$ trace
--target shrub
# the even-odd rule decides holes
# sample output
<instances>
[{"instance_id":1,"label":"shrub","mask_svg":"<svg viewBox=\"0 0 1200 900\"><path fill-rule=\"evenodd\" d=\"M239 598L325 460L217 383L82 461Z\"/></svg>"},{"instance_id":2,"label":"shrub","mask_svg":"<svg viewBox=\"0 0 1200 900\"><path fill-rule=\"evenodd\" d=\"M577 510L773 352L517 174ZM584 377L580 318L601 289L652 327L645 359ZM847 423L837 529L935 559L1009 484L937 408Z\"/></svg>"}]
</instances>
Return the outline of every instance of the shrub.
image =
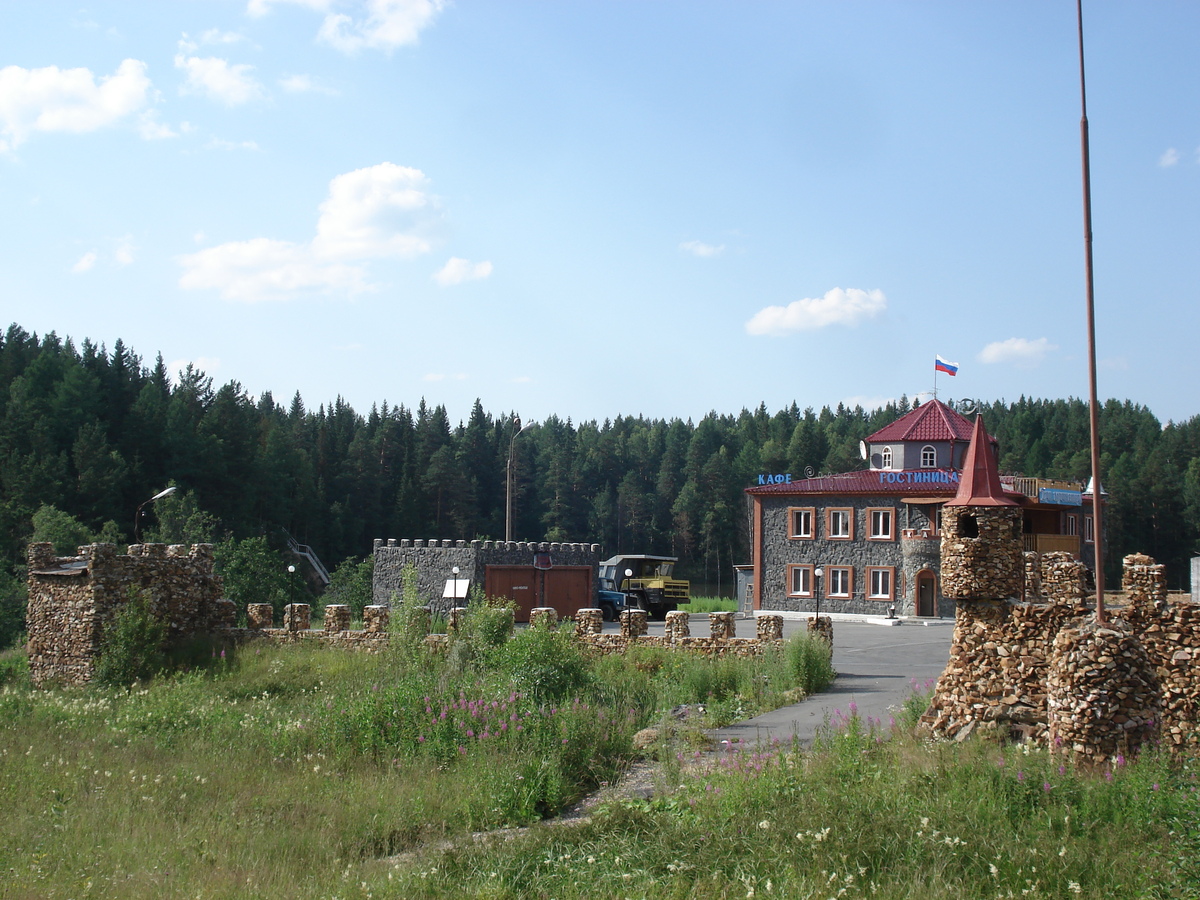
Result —
<instances>
[{"instance_id":1,"label":"shrub","mask_svg":"<svg viewBox=\"0 0 1200 900\"><path fill-rule=\"evenodd\" d=\"M525 630L493 651L492 660L500 671L509 678L516 689L541 702L558 702L574 696L590 684L592 677L588 661L568 630L551 631L543 624Z\"/></svg>"},{"instance_id":2,"label":"shrub","mask_svg":"<svg viewBox=\"0 0 1200 900\"><path fill-rule=\"evenodd\" d=\"M166 667L167 660L163 646L166 636L166 626L154 616L146 592L131 586L126 604L117 610L105 628L100 644L100 650L95 669L95 677L99 682L115 686L128 686L137 681L152 677Z\"/></svg>"},{"instance_id":3,"label":"shrub","mask_svg":"<svg viewBox=\"0 0 1200 900\"><path fill-rule=\"evenodd\" d=\"M832 666L832 649L824 639L807 633L793 635L787 645L787 653L791 668L799 686L809 695L824 690L832 681L836 674Z\"/></svg>"}]
</instances>

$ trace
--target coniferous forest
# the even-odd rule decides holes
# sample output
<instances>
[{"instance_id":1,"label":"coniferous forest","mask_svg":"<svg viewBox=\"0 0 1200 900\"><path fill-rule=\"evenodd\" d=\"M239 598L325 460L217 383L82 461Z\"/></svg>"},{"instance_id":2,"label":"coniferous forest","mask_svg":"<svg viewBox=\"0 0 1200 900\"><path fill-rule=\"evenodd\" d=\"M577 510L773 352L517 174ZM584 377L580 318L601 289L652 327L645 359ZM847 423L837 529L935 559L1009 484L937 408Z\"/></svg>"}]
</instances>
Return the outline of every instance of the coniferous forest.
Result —
<instances>
[{"instance_id":1,"label":"coniferous forest","mask_svg":"<svg viewBox=\"0 0 1200 900\"><path fill-rule=\"evenodd\" d=\"M508 452L513 446L513 539L599 542L604 552L666 553L680 557L679 574L729 593L735 564L749 562L748 511L743 491L762 473L828 473L861 468L858 441L910 409L906 398L880 409L816 406L821 398L799 398L787 409L710 413L698 422L623 416L601 422L553 417L520 424L510 412L489 413L477 399L466 421L452 422L443 407L380 404L359 412L339 398L312 406L313 398L251 397L235 380L218 386L200 370L169 373L160 357L150 365L119 340L112 348L27 332L14 323L0 341L0 648L21 631L25 548L31 537L56 541L62 552L88 540L134 541L135 509L169 484L178 489L140 521L141 539L215 541L228 583L269 584L287 565L282 555L254 574L245 551L280 552L289 534L312 547L328 566L370 555L373 538L504 538ZM1109 399L1100 414L1110 585L1124 554L1141 550L1166 564L1172 589L1188 587L1190 558L1200 546L1200 416L1164 425L1144 406ZM981 403L988 430L1000 441L1002 472L1085 481L1089 473L1087 405L1078 399L1022 399Z\"/></svg>"}]
</instances>

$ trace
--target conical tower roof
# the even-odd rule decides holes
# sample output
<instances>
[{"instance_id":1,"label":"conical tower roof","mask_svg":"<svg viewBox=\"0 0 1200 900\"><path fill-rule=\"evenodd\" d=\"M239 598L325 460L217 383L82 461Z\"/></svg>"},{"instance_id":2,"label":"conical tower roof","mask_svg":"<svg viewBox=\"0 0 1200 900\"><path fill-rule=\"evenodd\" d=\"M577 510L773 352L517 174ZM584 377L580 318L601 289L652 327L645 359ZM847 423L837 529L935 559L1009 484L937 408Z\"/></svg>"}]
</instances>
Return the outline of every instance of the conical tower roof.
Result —
<instances>
[{"instance_id":1,"label":"conical tower roof","mask_svg":"<svg viewBox=\"0 0 1200 900\"><path fill-rule=\"evenodd\" d=\"M974 425L974 429L964 462L958 493L945 506L1017 506L1016 502L1005 495L1001 484L994 454L992 450L993 441L986 431L982 416L977 416Z\"/></svg>"}]
</instances>

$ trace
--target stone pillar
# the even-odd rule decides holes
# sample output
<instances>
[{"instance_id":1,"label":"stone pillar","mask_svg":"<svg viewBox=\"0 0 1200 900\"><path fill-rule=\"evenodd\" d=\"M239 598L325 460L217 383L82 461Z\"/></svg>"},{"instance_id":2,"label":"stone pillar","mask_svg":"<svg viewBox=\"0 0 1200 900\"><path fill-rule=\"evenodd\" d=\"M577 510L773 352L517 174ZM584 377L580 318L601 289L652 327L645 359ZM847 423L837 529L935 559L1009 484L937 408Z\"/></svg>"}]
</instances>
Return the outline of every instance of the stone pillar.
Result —
<instances>
[{"instance_id":1,"label":"stone pillar","mask_svg":"<svg viewBox=\"0 0 1200 900\"><path fill-rule=\"evenodd\" d=\"M389 624L389 607L381 605L372 605L364 607L364 631L371 633L387 633Z\"/></svg>"},{"instance_id":2,"label":"stone pillar","mask_svg":"<svg viewBox=\"0 0 1200 900\"><path fill-rule=\"evenodd\" d=\"M624 609L620 615L620 632L622 637L633 638L646 634L648 629L648 611L637 609Z\"/></svg>"},{"instance_id":3,"label":"stone pillar","mask_svg":"<svg viewBox=\"0 0 1200 900\"><path fill-rule=\"evenodd\" d=\"M253 603L247 605L247 623L249 628L256 630L274 627L274 613L272 603Z\"/></svg>"},{"instance_id":4,"label":"stone pillar","mask_svg":"<svg viewBox=\"0 0 1200 900\"><path fill-rule=\"evenodd\" d=\"M301 632L310 630L310 604L287 604L284 609L284 629L293 632Z\"/></svg>"},{"instance_id":5,"label":"stone pillar","mask_svg":"<svg viewBox=\"0 0 1200 900\"><path fill-rule=\"evenodd\" d=\"M539 607L531 609L529 620L529 625L532 629L543 625L546 629L553 630L558 622L558 613L556 609L552 607Z\"/></svg>"},{"instance_id":6,"label":"stone pillar","mask_svg":"<svg viewBox=\"0 0 1200 900\"><path fill-rule=\"evenodd\" d=\"M818 636L827 641L832 648L833 640L833 627L831 617L825 616L815 616L807 620L807 627L810 634Z\"/></svg>"},{"instance_id":7,"label":"stone pillar","mask_svg":"<svg viewBox=\"0 0 1200 900\"><path fill-rule=\"evenodd\" d=\"M1092 620L1079 628L1063 628L1054 640L1047 685L1047 711L1051 751L1074 759L1078 764L1097 767L1108 763L1119 754L1130 757L1158 735L1161 716L1161 689L1154 666L1142 644L1124 622L1114 621L1101 625Z\"/></svg>"},{"instance_id":8,"label":"stone pillar","mask_svg":"<svg viewBox=\"0 0 1200 900\"><path fill-rule=\"evenodd\" d=\"M349 630L350 622L350 606L341 604L331 604L326 606L324 616L324 632L333 633Z\"/></svg>"},{"instance_id":9,"label":"stone pillar","mask_svg":"<svg viewBox=\"0 0 1200 900\"><path fill-rule=\"evenodd\" d=\"M576 617L576 636L597 635L602 633L603 619L603 610L596 608L585 608L579 610Z\"/></svg>"},{"instance_id":10,"label":"stone pillar","mask_svg":"<svg viewBox=\"0 0 1200 900\"><path fill-rule=\"evenodd\" d=\"M237 614L236 606L232 600L224 599L219 599L215 601L212 618L213 627L217 629L230 629L235 627Z\"/></svg>"},{"instance_id":11,"label":"stone pillar","mask_svg":"<svg viewBox=\"0 0 1200 900\"><path fill-rule=\"evenodd\" d=\"M1087 566L1068 552L1057 551L1043 554L1038 578L1043 596L1051 603L1064 603L1075 605L1090 594L1087 582L1088 574Z\"/></svg>"},{"instance_id":12,"label":"stone pillar","mask_svg":"<svg viewBox=\"0 0 1200 900\"><path fill-rule=\"evenodd\" d=\"M709 614L710 632L712 637L718 639L730 639L736 637L736 616L734 612L713 612Z\"/></svg>"},{"instance_id":13,"label":"stone pillar","mask_svg":"<svg viewBox=\"0 0 1200 900\"><path fill-rule=\"evenodd\" d=\"M460 629L464 620L467 611L466 608L456 607L448 610L447 623L447 632L452 635L456 634Z\"/></svg>"},{"instance_id":14,"label":"stone pillar","mask_svg":"<svg viewBox=\"0 0 1200 900\"><path fill-rule=\"evenodd\" d=\"M757 617L757 636L760 641L777 641L782 640L783 622L783 617L778 615L765 615Z\"/></svg>"},{"instance_id":15,"label":"stone pillar","mask_svg":"<svg viewBox=\"0 0 1200 900\"><path fill-rule=\"evenodd\" d=\"M690 637L690 629L689 614L684 611L674 610L666 614L665 627L665 638L668 643L673 643L683 638Z\"/></svg>"}]
</instances>

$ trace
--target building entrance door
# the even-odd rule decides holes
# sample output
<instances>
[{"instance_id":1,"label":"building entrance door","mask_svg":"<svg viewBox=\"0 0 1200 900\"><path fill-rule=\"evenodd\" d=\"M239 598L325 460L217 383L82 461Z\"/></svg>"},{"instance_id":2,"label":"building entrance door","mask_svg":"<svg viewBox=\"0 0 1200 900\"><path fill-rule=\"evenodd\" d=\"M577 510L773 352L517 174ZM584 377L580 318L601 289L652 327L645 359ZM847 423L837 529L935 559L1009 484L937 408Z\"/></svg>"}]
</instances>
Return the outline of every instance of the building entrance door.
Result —
<instances>
[{"instance_id":1,"label":"building entrance door","mask_svg":"<svg viewBox=\"0 0 1200 900\"><path fill-rule=\"evenodd\" d=\"M917 575L917 616L932 617L937 616L936 591L936 580L934 574L928 571L923 571Z\"/></svg>"}]
</instances>

